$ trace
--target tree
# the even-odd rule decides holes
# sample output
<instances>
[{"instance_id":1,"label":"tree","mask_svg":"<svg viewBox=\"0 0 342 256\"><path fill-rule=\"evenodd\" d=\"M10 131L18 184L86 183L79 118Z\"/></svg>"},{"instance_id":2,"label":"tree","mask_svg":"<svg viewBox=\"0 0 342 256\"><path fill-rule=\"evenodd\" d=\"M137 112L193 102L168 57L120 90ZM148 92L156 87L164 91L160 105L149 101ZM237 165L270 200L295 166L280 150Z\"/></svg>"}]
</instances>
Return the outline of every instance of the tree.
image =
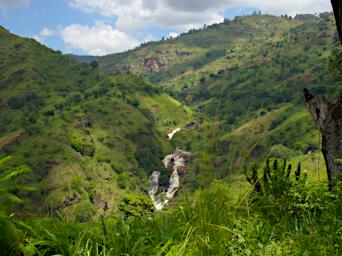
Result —
<instances>
[{"instance_id":1,"label":"tree","mask_svg":"<svg viewBox=\"0 0 342 256\"><path fill-rule=\"evenodd\" d=\"M342 2L339 0L331 0L332 5L334 12L336 24L339 36L342 44Z\"/></svg>"},{"instance_id":2,"label":"tree","mask_svg":"<svg viewBox=\"0 0 342 256\"><path fill-rule=\"evenodd\" d=\"M96 69L98 66L98 62L95 60L92 61L92 63L91 61L89 65L94 69Z\"/></svg>"},{"instance_id":3,"label":"tree","mask_svg":"<svg viewBox=\"0 0 342 256\"><path fill-rule=\"evenodd\" d=\"M342 165L340 161L342 157L342 94L336 103L331 103L323 96L316 96L312 94L309 90L305 88L304 91L304 96L306 101L306 105L322 135L322 153L324 157L326 165L328 178L330 182L330 187L331 189L333 178L342 175Z\"/></svg>"},{"instance_id":4,"label":"tree","mask_svg":"<svg viewBox=\"0 0 342 256\"><path fill-rule=\"evenodd\" d=\"M143 195L125 195L122 199L118 207L119 211L122 213L124 218L126 219L130 218L139 217L150 213L153 212L153 202L147 197Z\"/></svg>"},{"instance_id":5,"label":"tree","mask_svg":"<svg viewBox=\"0 0 342 256\"><path fill-rule=\"evenodd\" d=\"M316 96L310 92L306 87L304 90L304 94L306 105L322 135L322 153L325 160L328 178L330 183L329 188L332 188L334 178L339 177L341 180L342 170L342 162L341 164L342 155L342 94L335 103L331 103L323 96ZM332 5L334 12L337 28L342 45L342 4L340 0L331 0ZM341 62L341 55L336 54L337 61L335 59L336 65Z\"/></svg>"}]
</instances>

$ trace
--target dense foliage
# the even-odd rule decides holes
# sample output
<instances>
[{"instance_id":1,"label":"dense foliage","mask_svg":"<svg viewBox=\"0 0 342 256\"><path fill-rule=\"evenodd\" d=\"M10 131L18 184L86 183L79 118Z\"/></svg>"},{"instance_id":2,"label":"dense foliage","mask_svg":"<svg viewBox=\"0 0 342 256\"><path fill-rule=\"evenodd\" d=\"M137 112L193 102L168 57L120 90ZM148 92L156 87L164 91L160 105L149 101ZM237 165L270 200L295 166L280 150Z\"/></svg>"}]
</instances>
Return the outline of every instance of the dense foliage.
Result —
<instances>
[{"instance_id":1,"label":"dense foliage","mask_svg":"<svg viewBox=\"0 0 342 256\"><path fill-rule=\"evenodd\" d=\"M341 184L337 183L332 191L328 190L320 147L320 137L308 112L304 109L301 92L304 86L334 99L341 90L341 48L333 45L337 41L332 14L325 13L318 15L298 15L294 18L255 14L191 31L173 39L147 43L131 51L102 57L65 56L42 45L32 39L19 38L0 26L0 252L6 255L271 255L342 255L342 217ZM181 176L181 188L176 199L165 210L154 212L152 201L147 197L149 187L148 178L153 171L162 171L160 192L168 185L169 173L160 162L165 155L172 153L177 147L192 152L192 161ZM165 135L177 127L181 130L169 141ZM186 127L190 123L199 124L194 128Z\"/></svg>"},{"instance_id":2,"label":"dense foliage","mask_svg":"<svg viewBox=\"0 0 342 256\"><path fill-rule=\"evenodd\" d=\"M205 189L197 191L194 196L184 196L179 202L176 208L152 214L142 215L138 213L140 206L133 211L131 207L136 204L145 205L140 199L128 198L124 199L123 213L122 218L105 215L97 222L80 223L63 219L42 219L28 218L25 225L18 227L20 248L27 255L51 255L55 254L70 255L249 255L340 255L342 250L341 227L342 216L340 210L342 206L340 186L336 187L334 191L328 192L326 183L310 183L304 179L300 182L295 182L295 175L290 175L292 182L286 191L282 191L281 196L266 196L254 193L251 187L237 197L233 195L240 192L224 182L213 182L211 186ZM125 217L128 211L130 215L129 220Z\"/></svg>"}]
</instances>

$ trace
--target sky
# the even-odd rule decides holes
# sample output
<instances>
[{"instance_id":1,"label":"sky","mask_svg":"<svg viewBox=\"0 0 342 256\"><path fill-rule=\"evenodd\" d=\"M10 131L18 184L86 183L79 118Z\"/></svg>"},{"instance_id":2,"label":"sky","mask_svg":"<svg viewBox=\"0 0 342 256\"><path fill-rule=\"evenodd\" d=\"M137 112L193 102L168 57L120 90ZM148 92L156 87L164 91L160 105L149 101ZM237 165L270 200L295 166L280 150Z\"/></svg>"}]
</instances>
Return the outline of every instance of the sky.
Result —
<instances>
[{"instance_id":1,"label":"sky","mask_svg":"<svg viewBox=\"0 0 342 256\"><path fill-rule=\"evenodd\" d=\"M0 25L18 35L35 39L53 49L68 53L83 55L102 55L125 51L133 48L144 42L163 38L175 37L182 33L194 28L198 28L215 23L223 22L224 18L232 19L236 16L248 15L256 11L264 14L281 15L286 14L294 16L298 13L318 13L332 10L330 0L202 0L0 0Z\"/></svg>"}]
</instances>

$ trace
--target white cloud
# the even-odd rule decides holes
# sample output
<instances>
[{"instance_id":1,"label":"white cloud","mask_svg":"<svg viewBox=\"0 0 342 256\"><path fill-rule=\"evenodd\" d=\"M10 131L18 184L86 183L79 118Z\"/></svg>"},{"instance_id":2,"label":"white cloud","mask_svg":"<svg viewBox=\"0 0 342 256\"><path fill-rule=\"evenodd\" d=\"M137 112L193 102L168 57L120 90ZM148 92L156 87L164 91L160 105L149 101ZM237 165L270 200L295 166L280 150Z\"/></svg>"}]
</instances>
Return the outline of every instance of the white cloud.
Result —
<instances>
[{"instance_id":1,"label":"white cloud","mask_svg":"<svg viewBox=\"0 0 342 256\"><path fill-rule=\"evenodd\" d=\"M63 28L60 30L60 34L66 45L70 49L78 49L83 51L87 54L92 55L103 55L116 52L121 52L133 48L140 43L134 38L119 30L114 28L110 25L99 22L97 22L92 26L84 26L77 24L73 24Z\"/></svg>"},{"instance_id":2,"label":"white cloud","mask_svg":"<svg viewBox=\"0 0 342 256\"><path fill-rule=\"evenodd\" d=\"M185 30L196 27L200 27L204 24L210 24L222 21L223 17L219 13L219 11L205 10L199 15L197 11L193 10L177 10L167 4L167 0L74 0L70 3L70 7L85 11L83 12L97 13L107 18L116 18L116 22L117 28L128 33L135 33L136 30L152 26L158 26L164 28L169 28Z\"/></svg>"},{"instance_id":3,"label":"white cloud","mask_svg":"<svg viewBox=\"0 0 342 256\"><path fill-rule=\"evenodd\" d=\"M233 7L254 7L259 9L267 13L277 15L284 14L288 14L293 15L299 13L317 13L332 10L331 5L329 0L262 0L217 0L213 2L205 0L166 0L167 4L172 8L176 10L191 11L196 11L201 12L204 10L212 10L214 11L218 9Z\"/></svg>"},{"instance_id":4,"label":"white cloud","mask_svg":"<svg viewBox=\"0 0 342 256\"><path fill-rule=\"evenodd\" d=\"M271 0L250 0L252 1L244 0L242 6L247 6L250 2L254 5L249 5L253 7L257 7L263 12L276 15L285 14L293 15L301 13L318 13L326 11L331 11L332 9L331 4L329 0L281 0L277 1ZM236 7L239 1L234 0Z\"/></svg>"},{"instance_id":5,"label":"white cloud","mask_svg":"<svg viewBox=\"0 0 342 256\"><path fill-rule=\"evenodd\" d=\"M35 36L34 34L32 38L41 43L44 43L43 39L37 34L35 34Z\"/></svg>"},{"instance_id":6,"label":"white cloud","mask_svg":"<svg viewBox=\"0 0 342 256\"><path fill-rule=\"evenodd\" d=\"M39 34L40 36L45 37L49 37L54 35L54 31L46 27L45 26Z\"/></svg>"},{"instance_id":7,"label":"white cloud","mask_svg":"<svg viewBox=\"0 0 342 256\"><path fill-rule=\"evenodd\" d=\"M205 24L210 25L210 24L222 22L223 18L222 14L225 9L236 7L250 7L260 9L263 13L267 13L276 15L285 14L294 15L298 13L317 13L331 10L331 5L329 0L217 0L213 1L203 0L72 0L68 5L72 8L78 9L84 12L100 14L107 21L115 21L115 28L108 25L83 26L74 24L63 29L63 38L70 48L81 49L89 54L102 54L127 50L150 37L141 33L152 27L157 27L171 31L176 31L183 32L193 28L197 28L201 27ZM106 40L116 41L109 43Z\"/></svg>"},{"instance_id":8,"label":"white cloud","mask_svg":"<svg viewBox=\"0 0 342 256\"><path fill-rule=\"evenodd\" d=\"M178 35L178 33L174 32L169 32L168 37L171 38L176 38Z\"/></svg>"},{"instance_id":9,"label":"white cloud","mask_svg":"<svg viewBox=\"0 0 342 256\"><path fill-rule=\"evenodd\" d=\"M136 29L142 26L149 26L152 24L166 28L172 27L175 28L187 28L191 25L210 24L217 21L222 16L218 14L224 9L232 7L255 7L266 13L278 15L283 14L288 14L293 15L297 13L316 13L331 10L331 6L330 1L326 0L217 0L213 1L203 0L72 0L70 6L81 10L87 12L97 13L105 17L116 17L118 25L123 27L126 26L128 30L134 28Z\"/></svg>"},{"instance_id":10,"label":"white cloud","mask_svg":"<svg viewBox=\"0 0 342 256\"><path fill-rule=\"evenodd\" d=\"M54 35L55 35L55 31L52 30L46 27L45 27L37 34L33 35L33 38L41 43L45 44L44 39L48 38L46 37L50 37Z\"/></svg>"}]
</instances>

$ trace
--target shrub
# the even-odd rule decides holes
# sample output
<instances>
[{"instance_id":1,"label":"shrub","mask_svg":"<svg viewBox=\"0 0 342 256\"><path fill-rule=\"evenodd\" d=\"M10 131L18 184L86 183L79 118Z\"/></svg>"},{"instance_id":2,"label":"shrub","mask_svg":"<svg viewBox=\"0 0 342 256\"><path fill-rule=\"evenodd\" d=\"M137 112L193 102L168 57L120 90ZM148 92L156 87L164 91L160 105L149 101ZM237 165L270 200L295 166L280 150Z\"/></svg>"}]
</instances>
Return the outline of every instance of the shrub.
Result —
<instances>
[{"instance_id":1,"label":"shrub","mask_svg":"<svg viewBox=\"0 0 342 256\"><path fill-rule=\"evenodd\" d=\"M80 203L76 204L74 207L73 212L75 212L75 215L76 221L81 222L86 222L92 220L92 219L96 212L96 210L94 206L89 200L85 199L83 200L81 200Z\"/></svg>"},{"instance_id":2,"label":"shrub","mask_svg":"<svg viewBox=\"0 0 342 256\"><path fill-rule=\"evenodd\" d=\"M126 189L126 181L127 179L124 174L119 174L117 180L118 187L121 189Z\"/></svg>"},{"instance_id":3,"label":"shrub","mask_svg":"<svg viewBox=\"0 0 342 256\"><path fill-rule=\"evenodd\" d=\"M274 145L270 150L270 157L273 157L283 159L287 159L294 155L294 152L290 149L285 146L278 144L279 145Z\"/></svg>"},{"instance_id":4,"label":"shrub","mask_svg":"<svg viewBox=\"0 0 342 256\"><path fill-rule=\"evenodd\" d=\"M19 254L20 247L19 242L19 234L18 230L16 226L16 221L10 215L9 217L9 212L12 212L12 208L14 204L21 204L25 201L18 197L17 192L26 190L27 191L33 191L33 188L22 186L18 184L13 182L17 177L31 172L31 170L28 166L24 165L12 168L8 168L11 157L7 157L0 159L0 197L1 201L0 208L0 225L1 229L0 238L0 250L3 255Z\"/></svg>"},{"instance_id":5,"label":"shrub","mask_svg":"<svg viewBox=\"0 0 342 256\"><path fill-rule=\"evenodd\" d=\"M137 196L133 195L125 195L122 199L119 205L119 211L123 214L124 218L139 217L147 214L153 212L153 203L147 196L141 195Z\"/></svg>"},{"instance_id":6,"label":"shrub","mask_svg":"<svg viewBox=\"0 0 342 256\"><path fill-rule=\"evenodd\" d=\"M90 63L89 65L94 69L96 69L98 66L98 62L95 60L91 62Z\"/></svg>"},{"instance_id":7,"label":"shrub","mask_svg":"<svg viewBox=\"0 0 342 256\"><path fill-rule=\"evenodd\" d=\"M114 171L118 174L119 174L123 173L123 169L122 168L117 166L113 164L111 166Z\"/></svg>"},{"instance_id":8,"label":"shrub","mask_svg":"<svg viewBox=\"0 0 342 256\"><path fill-rule=\"evenodd\" d=\"M276 158L271 166L269 158L264 167L263 172L263 177L262 181L260 181L258 173L259 168L257 164L252 165L252 166L249 170L245 170L247 181L251 183L255 188L257 192L265 196L273 195L278 196L284 194L289 189L291 185L291 181L290 177L292 166L291 164L287 165L287 161L285 159L280 167ZM300 165L299 163L296 174L300 175Z\"/></svg>"},{"instance_id":9,"label":"shrub","mask_svg":"<svg viewBox=\"0 0 342 256\"><path fill-rule=\"evenodd\" d=\"M43 104L43 100L34 92L26 92L22 95L13 97L9 99L7 103L10 108L13 109L20 109L24 107L25 106L36 106L34 107L42 106Z\"/></svg>"},{"instance_id":10,"label":"shrub","mask_svg":"<svg viewBox=\"0 0 342 256\"><path fill-rule=\"evenodd\" d=\"M137 99L133 99L131 102L131 105L136 108L138 108L140 104L138 100Z\"/></svg>"},{"instance_id":11,"label":"shrub","mask_svg":"<svg viewBox=\"0 0 342 256\"><path fill-rule=\"evenodd\" d=\"M72 148L83 155L84 156L90 156L90 157L94 156L95 150L95 146L91 143L87 143L82 141L76 140L72 140L71 145Z\"/></svg>"},{"instance_id":12,"label":"shrub","mask_svg":"<svg viewBox=\"0 0 342 256\"><path fill-rule=\"evenodd\" d=\"M281 222L290 228L301 229L307 225L315 222L322 214L331 212L331 207L333 207L332 200L334 197L333 193L327 190L327 184L323 183L317 184L308 183L306 172L301 172L301 164L299 163L295 172L294 179L291 178L291 165L284 160L283 164L279 164L278 160L274 160L272 164L268 159L263 170L263 176L261 180L259 178L257 165L254 165L247 176L248 181L255 186L256 193L252 193L252 206L256 211L261 213L273 224Z\"/></svg>"}]
</instances>

